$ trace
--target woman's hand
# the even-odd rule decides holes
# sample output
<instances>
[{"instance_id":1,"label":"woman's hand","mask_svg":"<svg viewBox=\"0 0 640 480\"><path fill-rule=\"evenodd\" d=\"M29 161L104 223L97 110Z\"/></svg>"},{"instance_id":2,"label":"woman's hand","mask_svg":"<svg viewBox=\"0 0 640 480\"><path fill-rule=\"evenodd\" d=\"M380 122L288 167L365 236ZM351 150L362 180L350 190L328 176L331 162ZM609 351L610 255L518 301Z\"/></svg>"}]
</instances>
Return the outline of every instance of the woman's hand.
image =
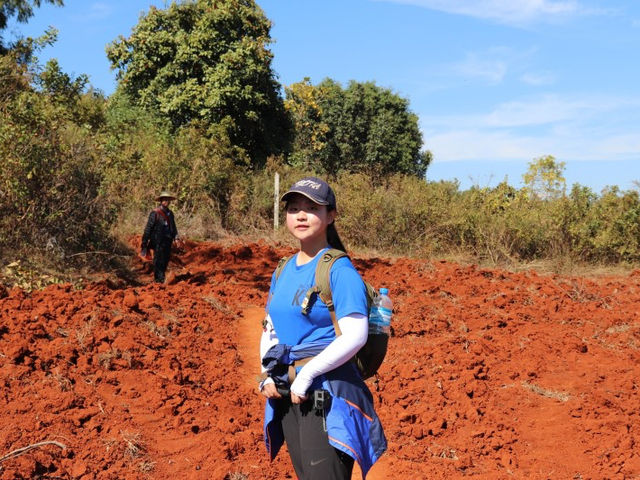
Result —
<instances>
[{"instance_id":1,"label":"woman's hand","mask_svg":"<svg viewBox=\"0 0 640 480\"><path fill-rule=\"evenodd\" d=\"M264 384L262 390L261 388L261 392L266 398L273 399L278 399L283 397L280 394L277 390L275 383L271 382L272 383L266 383Z\"/></svg>"},{"instance_id":2,"label":"woman's hand","mask_svg":"<svg viewBox=\"0 0 640 480\"><path fill-rule=\"evenodd\" d=\"M291 400L293 404L300 404L306 400L307 398L307 396L300 396L291 391Z\"/></svg>"}]
</instances>

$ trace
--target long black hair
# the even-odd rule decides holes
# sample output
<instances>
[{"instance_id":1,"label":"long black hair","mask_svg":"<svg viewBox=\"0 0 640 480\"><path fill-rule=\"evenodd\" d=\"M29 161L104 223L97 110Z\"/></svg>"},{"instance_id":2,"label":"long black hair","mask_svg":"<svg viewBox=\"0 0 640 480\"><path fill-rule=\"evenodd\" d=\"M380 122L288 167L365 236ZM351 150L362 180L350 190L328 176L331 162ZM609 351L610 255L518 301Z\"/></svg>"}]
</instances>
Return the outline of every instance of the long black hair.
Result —
<instances>
[{"instance_id":1,"label":"long black hair","mask_svg":"<svg viewBox=\"0 0 640 480\"><path fill-rule=\"evenodd\" d=\"M328 225L327 230L327 241L330 247L336 249L340 250L346 253L346 249L343 244L338 234L337 230L335 226L335 218L332 223ZM329 211L334 209L332 208L330 209L328 208Z\"/></svg>"}]
</instances>

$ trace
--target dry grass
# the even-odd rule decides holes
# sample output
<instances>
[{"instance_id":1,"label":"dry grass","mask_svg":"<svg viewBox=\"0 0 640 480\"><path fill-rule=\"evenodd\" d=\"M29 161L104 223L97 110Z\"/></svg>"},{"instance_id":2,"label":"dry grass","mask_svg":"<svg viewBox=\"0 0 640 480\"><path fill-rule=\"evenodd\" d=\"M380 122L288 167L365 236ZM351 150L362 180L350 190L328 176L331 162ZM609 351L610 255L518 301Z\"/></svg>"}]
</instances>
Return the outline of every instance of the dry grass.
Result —
<instances>
[{"instance_id":1,"label":"dry grass","mask_svg":"<svg viewBox=\"0 0 640 480\"><path fill-rule=\"evenodd\" d=\"M459 460L456 449L452 448L448 446L444 445L433 444L431 447L428 447L428 450L432 455L434 457L452 460Z\"/></svg>"},{"instance_id":2,"label":"dry grass","mask_svg":"<svg viewBox=\"0 0 640 480\"><path fill-rule=\"evenodd\" d=\"M81 328L76 330L76 339L80 348L84 351L86 351L85 339L90 335L93 330L95 323L95 318L92 316Z\"/></svg>"},{"instance_id":3,"label":"dry grass","mask_svg":"<svg viewBox=\"0 0 640 480\"><path fill-rule=\"evenodd\" d=\"M231 472L227 474L226 474L224 478L224 480L246 480L249 478L246 474L239 472Z\"/></svg>"},{"instance_id":4,"label":"dry grass","mask_svg":"<svg viewBox=\"0 0 640 480\"><path fill-rule=\"evenodd\" d=\"M61 391L66 392L66 391L70 391L72 387L72 383L70 379L58 373L55 374L51 376L57 383Z\"/></svg>"},{"instance_id":5,"label":"dry grass","mask_svg":"<svg viewBox=\"0 0 640 480\"><path fill-rule=\"evenodd\" d=\"M211 296L202 296L201 298L212 306L216 310L224 314L232 317L237 319L237 315L232 309L215 297Z\"/></svg>"},{"instance_id":6,"label":"dry grass","mask_svg":"<svg viewBox=\"0 0 640 480\"><path fill-rule=\"evenodd\" d=\"M170 330L166 327L161 327L157 325L157 324L150 320L146 320L143 325L154 335L162 339L164 339L170 335Z\"/></svg>"},{"instance_id":7,"label":"dry grass","mask_svg":"<svg viewBox=\"0 0 640 480\"><path fill-rule=\"evenodd\" d=\"M482 268L506 270L512 272L520 272L533 271L545 275L557 274L563 276L570 276L595 279L614 276L627 276L640 266L626 263L606 264L592 264L565 257L538 259L531 261L520 261L513 259L498 261L493 261L488 258L481 258L474 254L460 249L455 250L426 258L432 260L444 260L462 265L476 265Z\"/></svg>"},{"instance_id":8,"label":"dry grass","mask_svg":"<svg viewBox=\"0 0 640 480\"><path fill-rule=\"evenodd\" d=\"M567 402L571 396L568 393L555 391L543 388L537 385L524 381L526 382L522 382L522 386L527 389L537 394L545 397L554 399L558 400L562 402Z\"/></svg>"},{"instance_id":9,"label":"dry grass","mask_svg":"<svg viewBox=\"0 0 640 480\"><path fill-rule=\"evenodd\" d=\"M112 348L110 351L103 352L98 355L98 362L107 370L111 369L113 361L118 359L122 359L126 361L128 366L131 367L132 365L132 357L129 351L121 351L116 348Z\"/></svg>"},{"instance_id":10,"label":"dry grass","mask_svg":"<svg viewBox=\"0 0 640 480\"><path fill-rule=\"evenodd\" d=\"M147 460L148 461L143 461L138 464L138 470L143 473L148 473L154 470L156 463L156 462L149 461Z\"/></svg>"},{"instance_id":11,"label":"dry grass","mask_svg":"<svg viewBox=\"0 0 640 480\"><path fill-rule=\"evenodd\" d=\"M623 324L612 326L606 329L604 333L611 334L624 333L632 329L636 329L636 328L640 327L640 324L636 323L635 323L631 325L626 323L624 324Z\"/></svg>"},{"instance_id":12,"label":"dry grass","mask_svg":"<svg viewBox=\"0 0 640 480\"><path fill-rule=\"evenodd\" d=\"M120 434L124 442L125 446L125 455L133 459L138 458L143 455L146 451L146 447L142 441L142 436L139 432L135 432L121 431Z\"/></svg>"},{"instance_id":13,"label":"dry grass","mask_svg":"<svg viewBox=\"0 0 640 480\"><path fill-rule=\"evenodd\" d=\"M423 261L414 265L413 269L416 273L421 274L429 274L434 272L435 271L435 267L432 261Z\"/></svg>"},{"instance_id":14,"label":"dry grass","mask_svg":"<svg viewBox=\"0 0 640 480\"><path fill-rule=\"evenodd\" d=\"M558 274L564 276L570 276L595 279L604 277L615 276L626 276L639 267L624 263L614 264L591 264L564 258L553 258L551 259L542 259L530 262L522 262L515 264L513 270L518 271L525 271L534 270L539 273L546 274Z\"/></svg>"}]
</instances>

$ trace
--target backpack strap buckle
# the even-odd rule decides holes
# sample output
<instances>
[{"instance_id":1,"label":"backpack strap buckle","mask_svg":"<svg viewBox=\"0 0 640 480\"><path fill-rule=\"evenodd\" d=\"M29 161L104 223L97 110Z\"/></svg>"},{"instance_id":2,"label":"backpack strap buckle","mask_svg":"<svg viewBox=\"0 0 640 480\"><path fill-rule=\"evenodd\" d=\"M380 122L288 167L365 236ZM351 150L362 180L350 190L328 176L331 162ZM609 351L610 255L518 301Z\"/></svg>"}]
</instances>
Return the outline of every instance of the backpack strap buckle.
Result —
<instances>
[{"instance_id":1,"label":"backpack strap buckle","mask_svg":"<svg viewBox=\"0 0 640 480\"><path fill-rule=\"evenodd\" d=\"M303 300L301 303L301 311L303 315L307 316L312 305L313 304L312 299L314 295L318 295L320 292L320 288L316 285L307 291Z\"/></svg>"}]
</instances>

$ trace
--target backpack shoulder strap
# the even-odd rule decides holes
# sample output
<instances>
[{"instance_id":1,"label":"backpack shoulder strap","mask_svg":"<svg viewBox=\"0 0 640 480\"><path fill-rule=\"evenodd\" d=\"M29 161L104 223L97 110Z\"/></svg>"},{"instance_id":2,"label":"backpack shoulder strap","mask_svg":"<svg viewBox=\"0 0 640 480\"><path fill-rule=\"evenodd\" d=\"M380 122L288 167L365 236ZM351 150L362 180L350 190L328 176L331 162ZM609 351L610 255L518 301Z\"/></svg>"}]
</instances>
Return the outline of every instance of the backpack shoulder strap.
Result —
<instances>
[{"instance_id":1,"label":"backpack shoulder strap","mask_svg":"<svg viewBox=\"0 0 640 480\"><path fill-rule=\"evenodd\" d=\"M318 293L321 299L328 307L329 311L334 312L334 305L332 299L332 293L330 283L330 272L333 265L338 259L349 256L345 252L335 249L330 249L322 255L323 256L318 263L315 274L315 283L318 288Z\"/></svg>"},{"instance_id":2,"label":"backpack shoulder strap","mask_svg":"<svg viewBox=\"0 0 640 480\"><path fill-rule=\"evenodd\" d=\"M275 280L277 281L285 266L293 257L294 256L287 256L289 257L284 257L280 259L278 264L275 270Z\"/></svg>"},{"instance_id":3,"label":"backpack shoulder strap","mask_svg":"<svg viewBox=\"0 0 640 480\"><path fill-rule=\"evenodd\" d=\"M169 217L168 216L163 210L161 207L159 207L154 210L155 211L157 215L161 215L168 224L170 223Z\"/></svg>"},{"instance_id":4,"label":"backpack shoulder strap","mask_svg":"<svg viewBox=\"0 0 640 480\"><path fill-rule=\"evenodd\" d=\"M335 308L332 299L332 294L330 284L330 271L335 261L343 257L349 257L346 253L340 250L334 249L330 249L323 253L322 257L318 262L315 273L315 284L312 288L308 290L301 305L303 314L307 315L310 309L312 296L316 293L326 305L330 313L333 325L338 337L341 333L335 314Z\"/></svg>"},{"instance_id":5,"label":"backpack shoulder strap","mask_svg":"<svg viewBox=\"0 0 640 480\"><path fill-rule=\"evenodd\" d=\"M288 262L294 256L287 256L289 257L284 257L280 259L277 266L275 270L275 274L274 281L278 282L277 281L285 266ZM267 321L266 316L263 320L262 325L263 329L265 329L267 324Z\"/></svg>"}]
</instances>

